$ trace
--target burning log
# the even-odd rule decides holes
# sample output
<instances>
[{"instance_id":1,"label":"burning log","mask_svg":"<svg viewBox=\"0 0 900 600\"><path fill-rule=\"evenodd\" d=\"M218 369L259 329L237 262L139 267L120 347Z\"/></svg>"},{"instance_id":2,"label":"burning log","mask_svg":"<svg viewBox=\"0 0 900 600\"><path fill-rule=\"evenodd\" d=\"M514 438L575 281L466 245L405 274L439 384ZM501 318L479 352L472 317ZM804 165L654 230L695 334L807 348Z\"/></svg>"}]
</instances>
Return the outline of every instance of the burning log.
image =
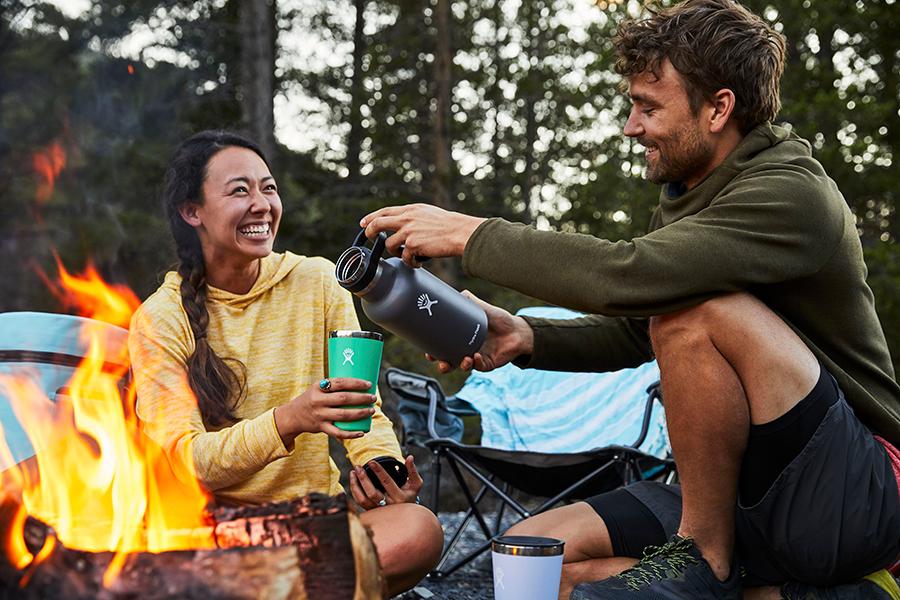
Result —
<instances>
[{"instance_id":1,"label":"burning log","mask_svg":"<svg viewBox=\"0 0 900 600\"><path fill-rule=\"evenodd\" d=\"M31 599L61 597L76 599L160 598L213 599L296 599L373 600L385 597L384 582L370 536L354 513L348 510L345 498L314 494L294 501L268 504L256 507L217 508L209 516L216 545L214 549L182 550L157 553L139 552L126 556L121 570L109 585L103 586L104 575L114 558L113 552L88 552L67 548L55 540L55 533L48 525L31 517L26 520L24 533L25 545L37 558L24 569L10 563L9 556L0 556L0 598ZM8 497L0 506L0 530L9 530L20 506Z\"/></svg>"}]
</instances>

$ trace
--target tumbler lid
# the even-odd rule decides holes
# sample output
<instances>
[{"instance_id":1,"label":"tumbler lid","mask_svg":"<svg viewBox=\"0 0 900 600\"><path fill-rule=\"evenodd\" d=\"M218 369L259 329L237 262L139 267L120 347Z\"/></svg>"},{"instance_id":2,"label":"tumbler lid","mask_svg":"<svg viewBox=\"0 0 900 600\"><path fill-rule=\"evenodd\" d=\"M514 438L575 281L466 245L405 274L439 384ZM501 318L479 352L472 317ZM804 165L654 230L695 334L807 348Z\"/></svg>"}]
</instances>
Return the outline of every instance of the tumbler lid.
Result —
<instances>
[{"instance_id":1,"label":"tumbler lid","mask_svg":"<svg viewBox=\"0 0 900 600\"><path fill-rule=\"evenodd\" d=\"M373 339L377 341L383 341L383 337L381 333L372 331L352 330L334 330L329 332L329 338L362 338Z\"/></svg>"},{"instance_id":2,"label":"tumbler lid","mask_svg":"<svg viewBox=\"0 0 900 600\"><path fill-rule=\"evenodd\" d=\"M555 556L562 555L564 551L564 541L555 538L531 536L499 536L492 539L492 551L501 554L525 556Z\"/></svg>"}]
</instances>

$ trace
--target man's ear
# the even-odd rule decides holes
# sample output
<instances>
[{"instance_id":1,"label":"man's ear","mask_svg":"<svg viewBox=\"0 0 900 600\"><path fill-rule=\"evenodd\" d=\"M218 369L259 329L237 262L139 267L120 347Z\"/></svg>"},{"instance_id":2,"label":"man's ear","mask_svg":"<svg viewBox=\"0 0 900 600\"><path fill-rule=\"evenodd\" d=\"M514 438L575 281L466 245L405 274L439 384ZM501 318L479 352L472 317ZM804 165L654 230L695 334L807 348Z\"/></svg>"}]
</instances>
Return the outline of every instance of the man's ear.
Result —
<instances>
[{"instance_id":1,"label":"man's ear","mask_svg":"<svg viewBox=\"0 0 900 600\"><path fill-rule=\"evenodd\" d=\"M729 121L735 106L735 96L732 90L724 88L714 93L710 100L713 109L709 114L709 130L713 133L721 133Z\"/></svg>"},{"instance_id":2,"label":"man's ear","mask_svg":"<svg viewBox=\"0 0 900 600\"><path fill-rule=\"evenodd\" d=\"M191 202L185 202L179 206L178 211L181 217L185 222L193 227L197 227L201 225L202 222L198 214L197 209L200 208L198 204Z\"/></svg>"}]
</instances>

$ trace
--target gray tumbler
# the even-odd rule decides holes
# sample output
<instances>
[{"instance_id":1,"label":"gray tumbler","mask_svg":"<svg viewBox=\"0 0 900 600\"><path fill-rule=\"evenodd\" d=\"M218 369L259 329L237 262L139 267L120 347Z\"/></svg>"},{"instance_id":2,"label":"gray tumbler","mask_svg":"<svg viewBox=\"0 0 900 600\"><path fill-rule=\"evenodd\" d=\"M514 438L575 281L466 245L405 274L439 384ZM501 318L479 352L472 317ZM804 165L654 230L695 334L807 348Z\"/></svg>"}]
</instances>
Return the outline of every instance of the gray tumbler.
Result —
<instances>
[{"instance_id":1,"label":"gray tumbler","mask_svg":"<svg viewBox=\"0 0 900 600\"><path fill-rule=\"evenodd\" d=\"M352 246L343 252L337 261L335 274L339 284L360 298L363 311L373 322L406 339L432 356L456 365L466 356L470 356L479 350L487 334L487 315L477 304L465 297L452 287L423 268L412 268L396 257L382 258L387 234L379 234L370 250L365 246L367 240L363 229L356 237Z\"/></svg>"}]
</instances>

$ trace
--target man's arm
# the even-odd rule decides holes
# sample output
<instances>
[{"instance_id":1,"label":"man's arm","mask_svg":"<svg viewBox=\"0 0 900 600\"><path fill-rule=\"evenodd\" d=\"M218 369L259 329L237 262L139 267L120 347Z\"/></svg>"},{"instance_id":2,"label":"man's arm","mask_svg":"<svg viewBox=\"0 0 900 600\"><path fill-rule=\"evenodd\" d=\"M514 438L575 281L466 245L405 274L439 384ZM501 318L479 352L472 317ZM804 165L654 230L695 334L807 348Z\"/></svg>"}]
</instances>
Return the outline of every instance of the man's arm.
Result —
<instances>
[{"instance_id":1,"label":"man's arm","mask_svg":"<svg viewBox=\"0 0 900 600\"><path fill-rule=\"evenodd\" d=\"M720 295L800 278L813 274L830 258L843 234L843 214L836 202L823 202L820 185L811 185L802 178L785 176L774 170L755 175L753 184L736 182L708 207L633 240L613 242L588 235L536 230L532 227L492 218L479 226L469 239L463 257L463 266L467 273L560 306L607 316L649 317L684 309ZM790 189L790 193L772 193L759 183L767 178L784 180L773 189Z\"/></svg>"},{"instance_id":2,"label":"man's arm","mask_svg":"<svg viewBox=\"0 0 900 600\"><path fill-rule=\"evenodd\" d=\"M573 319L548 319L529 317L523 317L533 330L533 354L521 356L515 361L518 366L548 370L584 372L605 372L634 367L654 359L648 335L647 320L605 317L601 315L591 315Z\"/></svg>"}]
</instances>

